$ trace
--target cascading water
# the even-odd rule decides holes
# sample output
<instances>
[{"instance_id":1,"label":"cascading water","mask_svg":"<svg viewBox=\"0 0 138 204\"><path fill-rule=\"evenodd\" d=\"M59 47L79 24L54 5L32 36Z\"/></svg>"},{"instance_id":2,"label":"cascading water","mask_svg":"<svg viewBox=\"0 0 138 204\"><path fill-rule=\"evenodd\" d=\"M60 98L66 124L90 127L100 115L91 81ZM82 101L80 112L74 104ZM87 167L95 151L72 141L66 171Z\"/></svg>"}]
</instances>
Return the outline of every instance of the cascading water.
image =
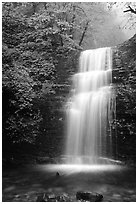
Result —
<instances>
[{"instance_id":1,"label":"cascading water","mask_svg":"<svg viewBox=\"0 0 138 204\"><path fill-rule=\"evenodd\" d=\"M112 150L112 141L111 128L112 118L114 111L114 97L112 85L112 53L111 48L98 48L100 49L88 50L82 52L80 58L79 72L73 76L73 86L71 100L70 98L68 104L70 103L69 107L67 110L67 134L66 155L68 156L67 163L72 164L92 164L101 163L101 158L112 158L113 155Z\"/></svg>"}]
</instances>

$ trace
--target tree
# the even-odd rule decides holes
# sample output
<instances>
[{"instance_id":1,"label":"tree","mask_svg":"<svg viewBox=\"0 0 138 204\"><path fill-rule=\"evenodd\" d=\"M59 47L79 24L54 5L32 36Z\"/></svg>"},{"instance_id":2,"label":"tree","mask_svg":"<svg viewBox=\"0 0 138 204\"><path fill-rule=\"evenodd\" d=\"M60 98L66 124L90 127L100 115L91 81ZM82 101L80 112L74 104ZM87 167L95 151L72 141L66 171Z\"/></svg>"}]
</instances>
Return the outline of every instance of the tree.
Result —
<instances>
[{"instance_id":1,"label":"tree","mask_svg":"<svg viewBox=\"0 0 138 204\"><path fill-rule=\"evenodd\" d=\"M71 49L76 49L76 45L70 37L68 33L70 29L70 24L62 20L54 12L50 4L45 4L42 10L38 8L44 5L37 3L16 3L3 3L3 17L2 21L3 31L3 142L5 147L7 142L12 145L25 142L28 143L34 143L39 134L39 129L43 116L40 106L41 101L44 97L46 99L50 94L54 94L54 86L56 78L56 68L59 58L66 54L67 56ZM56 13L61 13L58 9ZM47 6L48 10L45 9Z\"/></svg>"}]
</instances>

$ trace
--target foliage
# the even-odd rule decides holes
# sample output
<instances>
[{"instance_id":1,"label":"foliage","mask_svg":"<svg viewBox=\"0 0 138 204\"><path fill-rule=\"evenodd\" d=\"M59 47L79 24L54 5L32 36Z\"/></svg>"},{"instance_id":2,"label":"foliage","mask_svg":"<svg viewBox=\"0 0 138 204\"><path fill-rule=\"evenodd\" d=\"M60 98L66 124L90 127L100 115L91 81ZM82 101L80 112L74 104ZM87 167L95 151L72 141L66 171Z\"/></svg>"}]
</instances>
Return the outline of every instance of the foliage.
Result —
<instances>
[{"instance_id":1,"label":"foliage","mask_svg":"<svg viewBox=\"0 0 138 204\"><path fill-rule=\"evenodd\" d=\"M12 3L3 3L3 15L2 19L3 37L3 110L3 140L4 144L8 142L11 143L17 143L24 142L34 143L39 132L40 125L43 119L43 115L41 111L41 100L45 99L46 101L48 96L55 93L54 89L56 81L56 69L59 59L69 54L72 49L75 50L77 45L70 36L70 31L73 25L59 17L63 12L59 8L53 7L57 10L50 9L51 4L46 3L47 9L44 6L38 9L41 3Z\"/></svg>"}]
</instances>

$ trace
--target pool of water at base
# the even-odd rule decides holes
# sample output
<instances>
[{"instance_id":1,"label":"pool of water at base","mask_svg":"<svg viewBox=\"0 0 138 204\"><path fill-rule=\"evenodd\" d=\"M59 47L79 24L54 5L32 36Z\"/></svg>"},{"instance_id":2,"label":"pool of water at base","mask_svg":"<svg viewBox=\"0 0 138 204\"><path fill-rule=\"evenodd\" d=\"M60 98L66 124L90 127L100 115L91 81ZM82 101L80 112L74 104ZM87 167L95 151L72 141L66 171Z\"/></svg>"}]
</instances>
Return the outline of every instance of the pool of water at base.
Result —
<instances>
[{"instance_id":1,"label":"pool of water at base","mask_svg":"<svg viewBox=\"0 0 138 204\"><path fill-rule=\"evenodd\" d=\"M76 195L75 197L77 191L87 191L96 192L102 194L104 198L103 202L136 202L136 173L135 168L131 168L121 165L68 165L62 164L58 165L50 164L42 165L29 166L16 169L3 170L3 201L10 202L35 202L39 193L53 193L56 195L60 195L64 193L68 194L72 201L76 201Z\"/></svg>"}]
</instances>

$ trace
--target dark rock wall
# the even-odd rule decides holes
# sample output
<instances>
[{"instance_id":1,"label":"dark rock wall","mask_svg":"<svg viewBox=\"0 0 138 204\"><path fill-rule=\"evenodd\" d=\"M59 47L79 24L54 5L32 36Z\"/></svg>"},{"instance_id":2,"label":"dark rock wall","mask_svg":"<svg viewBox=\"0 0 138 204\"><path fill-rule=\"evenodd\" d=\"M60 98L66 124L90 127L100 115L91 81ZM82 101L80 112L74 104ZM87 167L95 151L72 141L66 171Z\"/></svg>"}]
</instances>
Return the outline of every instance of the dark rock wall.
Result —
<instances>
[{"instance_id":1,"label":"dark rock wall","mask_svg":"<svg viewBox=\"0 0 138 204\"><path fill-rule=\"evenodd\" d=\"M117 46L113 48L113 83L115 87L116 95L116 122L115 120L116 126L117 148L117 157L128 161L128 160L133 161L135 160L136 138L136 36L135 34L132 38L122 44Z\"/></svg>"},{"instance_id":2,"label":"dark rock wall","mask_svg":"<svg viewBox=\"0 0 138 204\"><path fill-rule=\"evenodd\" d=\"M54 86L54 94L43 100L42 105L43 121L41 127L41 134L38 139L38 143L40 143L40 152L42 151L44 156L47 155L51 157L57 157L63 154L64 154L65 141L65 137L66 115L65 107L70 91L72 83L72 76L76 71L77 73L78 65L78 61L80 53L80 51L71 51L73 52L69 55L64 57L59 60L58 59L59 63L56 69L56 82Z\"/></svg>"}]
</instances>

